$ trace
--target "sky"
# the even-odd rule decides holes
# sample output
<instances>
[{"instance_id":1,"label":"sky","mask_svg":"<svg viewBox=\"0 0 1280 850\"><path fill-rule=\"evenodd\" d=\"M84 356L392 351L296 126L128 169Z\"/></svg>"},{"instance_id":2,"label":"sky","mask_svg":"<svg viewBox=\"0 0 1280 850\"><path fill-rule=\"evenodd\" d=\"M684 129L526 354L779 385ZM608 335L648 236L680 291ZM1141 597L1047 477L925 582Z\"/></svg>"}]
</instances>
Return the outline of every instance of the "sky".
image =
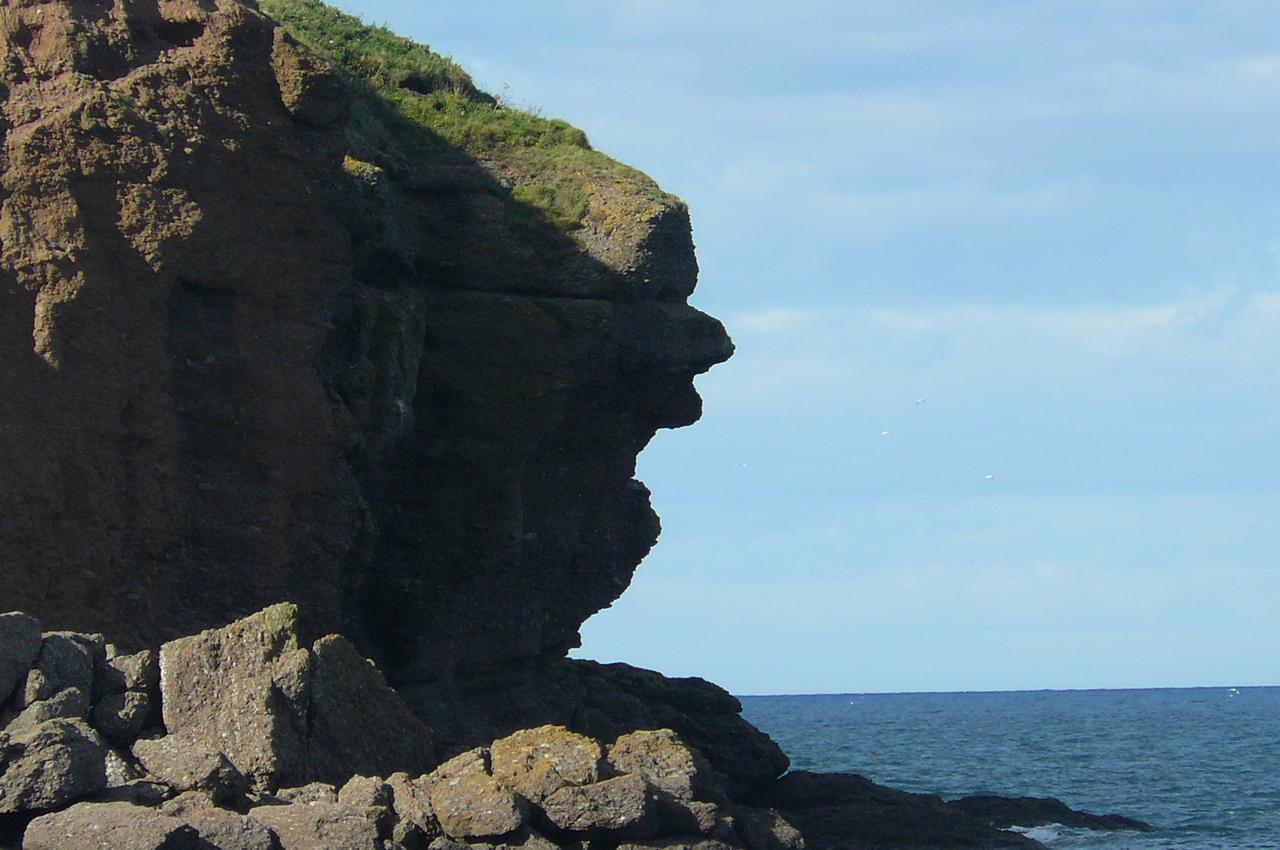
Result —
<instances>
[{"instance_id":1,"label":"sky","mask_svg":"<svg viewBox=\"0 0 1280 850\"><path fill-rule=\"evenodd\" d=\"M340 1L337 5L449 54L504 100L583 127L595 147L647 172L690 205L702 276L692 303L724 320L739 349L734 359L698 380L707 413L696 427L660 434L639 460L665 532L623 599L585 624L580 656L712 679L738 694L1280 685L1280 41L1280 6L1270 2L864 0L698 0Z\"/></svg>"}]
</instances>

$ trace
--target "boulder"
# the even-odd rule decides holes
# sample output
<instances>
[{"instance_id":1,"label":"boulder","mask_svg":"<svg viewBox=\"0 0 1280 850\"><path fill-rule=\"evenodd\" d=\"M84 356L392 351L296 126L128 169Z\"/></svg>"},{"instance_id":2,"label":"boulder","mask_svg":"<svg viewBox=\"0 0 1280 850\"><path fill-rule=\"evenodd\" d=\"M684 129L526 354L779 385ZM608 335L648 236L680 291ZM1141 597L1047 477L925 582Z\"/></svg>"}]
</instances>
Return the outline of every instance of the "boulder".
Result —
<instances>
[{"instance_id":1,"label":"boulder","mask_svg":"<svg viewBox=\"0 0 1280 850\"><path fill-rule=\"evenodd\" d=\"M436 748L430 732L389 685L378 668L342 636L331 635L316 642L312 648L314 660L309 686L309 736L307 742L311 778L340 783L352 775L385 776L398 771L420 776L437 765Z\"/></svg>"},{"instance_id":2,"label":"boulder","mask_svg":"<svg viewBox=\"0 0 1280 850\"><path fill-rule=\"evenodd\" d=\"M655 809L662 834L671 835L712 835L721 825L724 817L719 805L709 802L681 800L662 790L654 789L655 801Z\"/></svg>"},{"instance_id":3,"label":"boulder","mask_svg":"<svg viewBox=\"0 0 1280 850\"><path fill-rule=\"evenodd\" d=\"M23 850L210 850L209 845L201 840L197 830L179 820L165 816L153 809L122 803L80 803L66 810L38 817L29 824L23 837Z\"/></svg>"},{"instance_id":4,"label":"boulder","mask_svg":"<svg viewBox=\"0 0 1280 850\"><path fill-rule=\"evenodd\" d=\"M541 806L546 817L556 828L571 832L615 835L642 838L656 835L658 825L652 790L643 778L634 773L583 786L565 786L545 799Z\"/></svg>"},{"instance_id":5,"label":"boulder","mask_svg":"<svg viewBox=\"0 0 1280 850\"><path fill-rule=\"evenodd\" d=\"M261 821L225 809L213 807L201 807L184 814L180 819L196 829L202 839L220 850L281 850L279 842L274 832Z\"/></svg>"},{"instance_id":6,"label":"boulder","mask_svg":"<svg viewBox=\"0 0 1280 850\"><path fill-rule=\"evenodd\" d=\"M69 687L55 693L49 697L28 703L24 709L6 724L5 728L11 732L16 733L33 728L43 722L55 719L84 719L88 713L88 702L84 691L76 687Z\"/></svg>"},{"instance_id":7,"label":"boulder","mask_svg":"<svg viewBox=\"0 0 1280 850\"><path fill-rule=\"evenodd\" d=\"M257 788L267 789L304 778L308 721L308 684L312 666L311 654L298 646L296 606L281 603L227 626L163 644L160 653L163 722L168 731L222 753Z\"/></svg>"},{"instance_id":8,"label":"boulder","mask_svg":"<svg viewBox=\"0 0 1280 850\"><path fill-rule=\"evenodd\" d=\"M1053 798L1021 797L1015 798L990 795L976 795L952 801L948 804L952 808L983 820L1000 829L1012 827L1033 827L1052 824L1059 824L1070 827L1104 831L1128 830L1153 833L1154 827L1142 821L1115 814L1099 815L1072 809L1060 800Z\"/></svg>"},{"instance_id":9,"label":"boulder","mask_svg":"<svg viewBox=\"0 0 1280 850\"><path fill-rule=\"evenodd\" d=\"M0 777L0 814L54 809L98 793L107 786L107 746L99 735L83 721L56 719L41 723L31 729L11 735L6 749L7 763Z\"/></svg>"},{"instance_id":10,"label":"boulder","mask_svg":"<svg viewBox=\"0 0 1280 850\"><path fill-rule=\"evenodd\" d=\"M1024 835L994 828L991 824L952 808L936 795L915 794L884 787L855 774L819 774L806 771L793 771L770 786L759 791L749 803L758 807L774 809L803 834L808 850L846 850L851 847L873 847L1024 848L1028 850L1044 850L1044 845Z\"/></svg>"},{"instance_id":11,"label":"boulder","mask_svg":"<svg viewBox=\"0 0 1280 850\"><path fill-rule=\"evenodd\" d=\"M525 824L529 815L529 805L526 800L485 773L470 771L433 781L430 800L432 808L445 835L466 839L500 836L512 832Z\"/></svg>"},{"instance_id":12,"label":"boulder","mask_svg":"<svg viewBox=\"0 0 1280 850\"><path fill-rule=\"evenodd\" d=\"M752 850L805 850L805 842L801 833L779 813L770 809L757 809L746 807L736 807L734 817L735 827Z\"/></svg>"},{"instance_id":13,"label":"boulder","mask_svg":"<svg viewBox=\"0 0 1280 850\"><path fill-rule=\"evenodd\" d=\"M106 656L100 661L95 672L94 683L94 698L100 700L106 696L127 692L158 693L160 676L159 667L159 654L153 650L144 650L135 654L123 655L113 654L114 647L109 646Z\"/></svg>"},{"instance_id":14,"label":"boulder","mask_svg":"<svg viewBox=\"0 0 1280 850\"><path fill-rule=\"evenodd\" d=\"M377 833L376 825L366 817L363 811L341 803L318 803L255 807L249 811L249 816L265 825L277 836L283 850L378 850L383 850L383 844Z\"/></svg>"},{"instance_id":15,"label":"boulder","mask_svg":"<svg viewBox=\"0 0 1280 850\"><path fill-rule=\"evenodd\" d=\"M516 832L494 843L481 841L462 842L443 836L436 839L429 844L429 850L558 850L562 846L528 828L522 828Z\"/></svg>"},{"instance_id":16,"label":"boulder","mask_svg":"<svg viewBox=\"0 0 1280 850\"><path fill-rule=\"evenodd\" d=\"M0 709L10 699L15 688L25 677L39 655L42 644L42 636L39 624L34 618L18 612L0 614Z\"/></svg>"},{"instance_id":17,"label":"boulder","mask_svg":"<svg viewBox=\"0 0 1280 850\"><path fill-rule=\"evenodd\" d=\"M92 716L93 724L104 736L114 743L123 746L128 746L136 740L146 725L151 713L151 697L145 692L127 691L103 697L94 708Z\"/></svg>"},{"instance_id":18,"label":"boulder","mask_svg":"<svg viewBox=\"0 0 1280 850\"><path fill-rule=\"evenodd\" d=\"M392 830L392 842L404 845L422 846L443 833L431 806L430 797L430 784L426 777L412 778L406 773L398 772L388 777L387 784L392 791L394 812L396 817Z\"/></svg>"},{"instance_id":19,"label":"boulder","mask_svg":"<svg viewBox=\"0 0 1280 850\"><path fill-rule=\"evenodd\" d=\"M338 802L365 812L366 816L376 824L380 836L384 838L391 837L396 816L393 808L394 796L391 786L383 780L375 777L354 776L338 791Z\"/></svg>"},{"instance_id":20,"label":"boulder","mask_svg":"<svg viewBox=\"0 0 1280 850\"><path fill-rule=\"evenodd\" d=\"M338 791L334 786L328 783L316 782L301 786L279 789L273 796L282 802L303 804L320 803L333 804L338 802Z\"/></svg>"},{"instance_id":21,"label":"boulder","mask_svg":"<svg viewBox=\"0 0 1280 850\"><path fill-rule=\"evenodd\" d=\"M317 781L341 784L355 774L384 776L401 769L417 776L436 766L435 747L429 731L389 686L380 672L345 639L335 635L318 640L310 651L298 646L298 608L282 603L227 626L165 644L161 651L162 711L166 728L224 753L260 792Z\"/></svg>"},{"instance_id":22,"label":"boulder","mask_svg":"<svg viewBox=\"0 0 1280 850\"><path fill-rule=\"evenodd\" d=\"M173 789L163 783L148 779L131 779L120 782L109 782L108 787L88 800L97 803L127 803L132 805L153 807L162 805L173 796Z\"/></svg>"},{"instance_id":23,"label":"boulder","mask_svg":"<svg viewBox=\"0 0 1280 850\"><path fill-rule=\"evenodd\" d=\"M634 773L644 778L649 784L679 800L714 800L723 798L723 792L713 780L710 768L700 754L685 744L678 734L669 729L635 731L621 736L608 750L608 762L616 770L623 773Z\"/></svg>"},{"instance_id":24,"label":"boulder","mask_svg":"<svg viewBox=\"0 0 1280 850\"><path fill-rule=\"evenodd\" d=\"M100 635L86 635L69 632L55 632L44 635L39 655L20 692L18 707L23 708L39 701L46 700L67 689L78 689L86 699L92 693L94 669L98 659L105 656L105 641Z\"/></svg>"},{"instance_id":25,"label":"boulder","mask_svg":"<svg viewBox=\"0 0 1280 850\"><path fill-rule=\"evenodd\" d=\"M137 740L132 747L133 755L148 773L178 792L195 791L208 792L216 802L232 802L240 799L248 789L247 779L223 754L192 738L187 734L172 734L161 738Z\"/></svg>"},{"instance_id":26,"label":"boulder","mask_svg":"<svg viewBox=\"0 0 1280 850\"><path fill-rule=\"evenodd\" d=\"M626 842L615 846L614 850L740 850L737 846L718 839L706 838L694 836L688 837L664 838L641 842ZM850 850L849 847L842 850Z\"/></svg>"},{"instance_id":27,"label":"boulder","mask_svg":"<svg viewBox=\"0 0 1280 850\"><path fill-rule=\"evenodd\" d=\"M471 774L491 775L491 759L489 749L485 747L478 747L459 754L439 765L428 775L428 781L433 786L444 780L452 779Z\"/></svg>"},{"instance_id":28,"label":"boulder","mask_svg":"<svg viewBox=\"0 0 1280 850\"><path fill-rule=\"evenodd\" d=\"M560 726L549 725L538 728L518 731L493 743L490 748L491 772L496 779L536 804L540 804L550 795L568 785L585 785L599 781L603 750L598 742Z\"/></svg>"},{"instance_id":29,"label":"boulder","mask_svg":"<svg viewBox=\"0 0 1280 850\"><path fill-rule=\"evenodd\" d=\"M187 820L192 815L201 810L218 807L213 795L206 791L186 791L178 794L158 806L163 814L183 820Z\"/></svg>"}]
</instances>

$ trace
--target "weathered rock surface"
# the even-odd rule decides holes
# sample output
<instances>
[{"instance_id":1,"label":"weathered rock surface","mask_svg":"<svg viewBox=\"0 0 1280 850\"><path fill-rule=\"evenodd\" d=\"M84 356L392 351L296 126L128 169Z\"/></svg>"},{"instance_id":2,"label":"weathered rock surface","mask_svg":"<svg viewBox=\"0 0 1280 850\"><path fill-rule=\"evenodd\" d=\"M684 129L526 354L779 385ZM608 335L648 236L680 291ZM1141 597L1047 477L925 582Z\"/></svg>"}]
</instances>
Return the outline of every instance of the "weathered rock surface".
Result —
<instances>
[{"instance_id":1,"label":"weathered rock surface","mask_svg":"<svg viewBox=\"0 0 1280 850\"><path fill-rule=\"evenodd\" d=\"M280 604L225 627L167 643L162 647L160 658L163 720L167 732L204 745L211 751L223 753L252 783L273 787L303 778L298 772L305 763L309 681L312 665L311 654L299 647L295 607Z\"/></svg>"},{"instance_id":2,"label":"weathered rock surface","mask_svg":"<svg viewBox=\"0 0 1280 850\"><path fill-rule=\"evenodd\" d=\"M94 687L94 699L130 692L146 694L158 694L160 680L159 653L150 649L127 655L113 654L114 647L108 647L107 655L100 661L95 672Z\"/></svg>"},{"instance_id":3,"label":"weathered rock surface","mask_svg":"<svg viewBox=\"0 0 1280 850\"><path fill-rule=\"evenodd\" d=\"M773 810L760 810L738 805L734 813L734 822L737 829L752 850L806 850L806 844L801 833L779 813Z\"/></svg>"},{"instance_id":4,"label":"weathered rock surface","mask_svg":"<svg viewBox=\"0 0 1280 850\"><path fill-rule=\"evenodd\" d=\"M430 798L432 809L444 833L452 837L466 839L499 836L512 832L525 824L529 816L529 803L525 800L484 772L466 772L458 775L433 778Z\"/></svg>"},{"instance_id":5,"label":"weathered rock surface","mask_svg":"<svg viewBox=\"0 0 1280 850\"><path fill-rule=\"evenodd\" d=\"M152 809L121 803L80 803L66 810L36 818L27 828L23 838L23 850L211 850L210 845L201 839L196 829L176 819L170 818Z\"/></svg>"},{"instance_id":6,"label":"weathered rock surface","mask_svg":"<svg viewBox=\"0 0 1280 850\"><path fill-rule=\"evenodd\" d=\"M342 636L331 635L316 642L312 647L313 665L309 686L307 753L309 776L339 782L354 774L385 776L398 771L421 773L437 764L436 745L430 732L389 685L378 668Z\"/></svg>"},{"instance_id":7,"label":"weathered rock surface","mask_svg":"<svg viewBox=\"0 0 1280 850\"><path fill-rule=\"evenodd\" d=\"M249 781L222 753L199 740L178 732L161 738L138 740L133 745L132 754L147 773L179 793L193 791L207 792L215 802L232 802L241 798L249 788Z\"/></svg>"},{"instance_id":8,"label":"weathered rock surface","mask_svg":"<svg viewBox=\"0 0 1280 850\"><path fill-rule=\"evenodd\" d=\"M88 701L83 691L78 688L66 688L48 697L28 702L23 710L5 724L5 729L14 734L31 729L43 722L55 719L84 719L88 712Z\"/></svg>"},{"instance_id":9,"label":"weathered rock surface","mask_svg":"<svg viewBox=\"0 0 1280 850\"><path fill-rule=\"evenodd\" d=\"M336 635L319 640L311 650L299 647L297 608L289 604L279 604L230 625L165 644L160 653L162 707L165 726L168 732L222 754L259 790L323 780L338 784L355 774L386 775L401 769L419 774L436 765L435 748L429 732L388 685L376 668L346 641Z\"/></svg>"},{"instance_id":10,"label":"weathered rock surface","mask_svg":"<svg viewBox=\"0 0 1280 850\"><path fill-rule=\"evenodd\" d=\"M57 719L44 722L29 730L11 735L4 749L3 771L0 775L0 814L54 809L97 793L107 786L107 747L101 737L83 721Z\"/></svg>"},{"instance_id":11,"label":"weathered rock surface","mask_svg":"<svg viewBox=\"0 0 1280 850\"><path fill-rule=\"evenodd\" d=\"M43 640L39 623L27 614L12 612L0 614L0 708L6 703L16 687L25 677L39 655Z\"/></svg>"},{"instance_id":12,"label":"weathered rock surface","mask_svg":"<svg viewBox=\"0 0 1280 850\"><path fill-rule=\"evenodd\" d=\"M592 833L609 833L628 837L647 838L657 833L658 822L652 790L642 777L632 774L622 776L587 785L564 787L549 796L542 804L542 809L548 820L558 829L569 832Z\"/></svg>"},{"instance_id":13,"label":"weathered rock surface","mask_svg":"<svg viewBox=\"0 0 1280 850\"><path fill-rule=\"evenodd\" d=\"M710 766L671 729L637 731L620 736L609 748L607 757L610 765L619 772L636 774L655 787L680 800L711 800L725 797L724 793L712 776Z\"/></svg>"},{"instance_id":14,"label":"weathered rock surface","mask_svg":"<svg viewBox=\"0 0 1280 850\"><path fill-rule=\"evenodd\" d=\"M395 822L392 827L392 841L408 848L424 846L442 834L441 828L432 808L430 800L430 783L426 777L413 778L402 772L387 777L387 784L392 793Z\"/></svg>"},{"instance_id":15,"label":"weathered rock surface","mask_svg":"<svg viewBox=\"0 0 1280 850\"><path fill-rule=\"evenodd\" d=\"M250 810L249 816L267 826L278 838L283 850L383 850L382 843L378 836L376 825L359 809L337 803L312 803L297 805L275 806L262 806Z\"/></svg>"},{"instance_id":16,"label":"weathered rock surface","mask_svg":"<svg viewBox=\"0 0 1280 850\"><path fill-rule=\"evenodd\" d=\"M702 755L730 795L740 796L769 783L786 771L790 762L775 742L741 718L741 704L723 689L700 678L676 679L623 664L600 664L588 661L562 660L546 665L532 664L519 671L470 681L461 689L443 696L437 686L401 686L400 691L431 728L449 740L470 745L481 744L530 726L559 725L598 740L610 741L638 729L670 729Z\"/></svg>"},{"instance_id":17,"label":"weathered rock surface","mask_svg":"<svg viewBox=\"0 0 1280 850\"><path fill-rule=\"evenodd\" d=\"M151 696L145 693L128 691L103 697L93 709L93 725L112 742L126 746L136 740L149 720L151 713Z\"/></svg>"},{"instance_id":18,"label":"weathered rock surface","mask_svg":"<svg viewBox=\"0 0 1280 850\"><path fill-rule=\"evenodd\" d=\"M274 832L259 820L224 809L204 806L182 816L182 821L193 827L198 833L201 839L219 850L281 850L280 843Z\"/></svg>"},{"instance_id":19,"label":"weathered rock surface","mask_svg":"<svg viewBox=\"0 0 1280 850\"><path fill-rule=\"evenodd\" d=\"M568 785L585 785L599 781L604 753L599 743L585 736L574 733L561 726L546 726L535 729L521 730L493 743L489 748L492 776L536 804L540 804L548 797Z\"/></svg>"}]
</instances>

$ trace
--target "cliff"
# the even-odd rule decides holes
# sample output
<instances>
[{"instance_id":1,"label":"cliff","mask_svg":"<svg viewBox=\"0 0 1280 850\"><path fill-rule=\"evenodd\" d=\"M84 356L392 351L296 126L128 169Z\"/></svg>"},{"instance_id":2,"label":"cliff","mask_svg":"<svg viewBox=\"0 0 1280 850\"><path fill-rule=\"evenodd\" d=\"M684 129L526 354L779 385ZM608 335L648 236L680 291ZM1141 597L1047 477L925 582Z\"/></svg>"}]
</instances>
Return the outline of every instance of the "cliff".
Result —
<instances>
[{"instance_id":1,"label":"cliff","mask_svg":"<svg viewBox=\"0 0 1280 850\"><path fill-rule=\"evenodd\" d=\"M634 460L657 430L692 424L702 412L692 379L733 353L722 325L687 304L698 275L686 206L641 174L596 152L573 126L507 108L430 50L306 0L19 0L0 7L0 603L0 630L0 846L24 838L26 847L509 847L799 848L802 839L771 806L797 808L819 834L866 789L832 785L839 803L811 812L773 782L789 764L775 743L741 719L738 701L709 682L565 659L583 621L619 597L660 531ZM498 768L499 752L524 754L515 774ZM978 841L992 841L992 826L974 821Z\"/></svg>"},{"instance_id":2,"label":"cliff","mask_svg":"<svg viewBox=\"0 0 1280 850\"><path fill-rule=\"evenodd\" d=\"M273 0L264 5L288 30L239 0L21 3L0 9L5 41L0 286L0 567L7 578L2 607L31 611L51 627L89 629L134 649L229 621L278 601L298 602L308 634L346 633L403 687L424 686L437 713L472 682L559 661L576 642L579 624L619 596L659 532L647 489L634 478L635 457L658 428L690 424L701 412L691 379L733 351L721 324L686 305L697 274L686 206L638 173L591 150L581 131L508 109L477 90L461 70L421 47L306 0ZM336 62L300 46L292 33Z\"/></svg>"}]
</instances>

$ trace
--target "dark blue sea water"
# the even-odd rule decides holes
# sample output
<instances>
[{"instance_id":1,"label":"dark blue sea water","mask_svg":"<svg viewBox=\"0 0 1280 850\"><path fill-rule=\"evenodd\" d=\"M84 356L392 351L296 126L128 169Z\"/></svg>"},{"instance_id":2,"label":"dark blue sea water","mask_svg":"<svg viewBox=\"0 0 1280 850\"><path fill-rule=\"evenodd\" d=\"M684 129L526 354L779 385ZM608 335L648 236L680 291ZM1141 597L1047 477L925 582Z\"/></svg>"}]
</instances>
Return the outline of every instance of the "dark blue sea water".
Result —
<instances>
[{"instance_id":1,"label":"dark blue sea water","mask_svg":"<svg viewBox=\"0 0 1280 850\"><path fill-rule=\"evenodd\" d=\"M1038 828L1030 834L1052 847L1202 850L1280 848L1280 688L1223 688L1204 689L928 694L742 697L745 717L780 743L797 769L856 772L888 786L952 798L977 793L1058 797L1074 808L1136 817L1158 826L1157 834L1078 832L1062 828Z\"/></svg>"}]
</instances>

